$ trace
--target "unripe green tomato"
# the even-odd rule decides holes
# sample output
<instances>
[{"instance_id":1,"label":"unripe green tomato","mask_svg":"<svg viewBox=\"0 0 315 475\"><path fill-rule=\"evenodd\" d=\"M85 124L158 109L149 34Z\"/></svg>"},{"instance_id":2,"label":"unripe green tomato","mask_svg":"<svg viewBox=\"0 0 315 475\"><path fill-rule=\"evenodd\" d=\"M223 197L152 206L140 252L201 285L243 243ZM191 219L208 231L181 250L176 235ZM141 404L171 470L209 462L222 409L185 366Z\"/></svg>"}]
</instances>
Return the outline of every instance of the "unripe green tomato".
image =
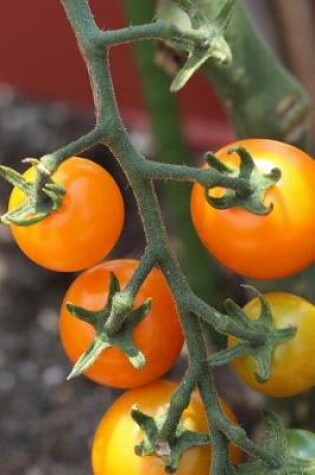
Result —
<instances>
[{"instance_id":1,"label":"unripe green tomato","mask_svg":"<svg viewBox=\"0 0 315 475\"><path fill-rule=\"evenodd\" d=\"M314 469L311 469L311 471L307 471L307 475L315 475L315 434L312 432L304 430L288 429L286 432L286 436L288 441L291 455L292 455L302 460L307 460L314 459Z\"/></svg>"}]
</instances>

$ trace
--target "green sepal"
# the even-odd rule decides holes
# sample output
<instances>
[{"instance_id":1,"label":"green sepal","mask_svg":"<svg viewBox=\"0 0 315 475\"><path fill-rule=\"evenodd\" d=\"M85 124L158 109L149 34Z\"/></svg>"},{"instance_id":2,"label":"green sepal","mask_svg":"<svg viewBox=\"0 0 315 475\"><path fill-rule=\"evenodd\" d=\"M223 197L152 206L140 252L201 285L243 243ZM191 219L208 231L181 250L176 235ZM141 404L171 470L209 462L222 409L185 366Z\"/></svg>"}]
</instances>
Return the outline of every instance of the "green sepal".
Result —
<instances>
[{"instance_id":1,"label":"green sepal","mask_svg":"<svg viewBox=\"0 0 315 475\"><path fill-rule=\"evenodd\" d=\"M160 438L160 430L166 417L165 415L154 418L140 411L136 405L131 410L131 415L134 420L144 432L144 439L135 448L135 454L139 456L150 456L154 455L161 458L165 464L165 473L175 473L182 457L185 452L192 447L205 446L211 444L209 434L205 433L191 431L186 429L179 423L174 437L171 443Z\"/></svg>"},{"instance_id":2,"label":"green sepal","mask_svg":"<svg viewBox=\"0 0 315 475\"><path fill-rule=\"evenodd\" d=\"M96 361L99 356L105 349L110 347L108 342L104 341L100 338L95 338L91 344L86 351L82 354L73 367L70 373L67 377L68 380L73 379L79 376L84 372Z\"/></svg>"},{"instance_id":3,"label":"green sepal","mask_svg":"<svg viewBox=\"0 0 315 475\"><path fill-rule=\"evenodd\" d=\"M265 434L260 446L268 456L268 460L259 460L239 465L236 468L236 475L304 475L311 474L314 470L315 466L314 459L306 460L299 459L291 455L284 427L280 419L275 413L265 411L264 416Z\"/></svg>"},{"instance_id":4,"label":"green sepal","mask_svg":"<svg viewBox=\"0 0 315 475\"><path fill-rule=\"evenodd\" d=\"M66 305L67 310L74 316L79 319L91 325L95 328L96 328L97 322L97 314L96 312L92 312L84 308L75 305L70 302L67 302Z\"/></svg>"},{"instance_id":5,"label":"green sepal","mask_svg":"<svg viewBox=\"0 0 315 475\"><path fill-rule=\"evenodd\" d=\"M25 179L22 174L11 168L2 165L1 167L0 165L0 176L15 187L19 188L22 191L26 193L30 190L31 186Z\"/></svg>"},{"instance_id":6,"label":"green sepal","mask_svg":"<svg viewBox=\"0 0 315 475\"><path fill-rule=\"evenodd\" d=\"M232 9L234 4L234 0L228 0L215 19L211 20L194 3L187 0L176 0L175 2L181 9L187 13L190 19L192 29L191 32L195 34L195 39L191 38L187 42L187 37L172 39L173 44L183 50L188 51L188 57L185 63L173 80L170 88L172 92L176 92L182 88L196 71L211 57L221 64L229 64L232 60L232 53L230 47L224 38L224 34L232 14Z\"/></svg>"},{"instance_id":7,"label":"green sepal","mask_svg":"<svg viewBox=\"0 0 315 475\"><path fill-rule=\"evenodd\" d=\"M34 206L27 200L22 206L4 214L0 218L2 223L6 225L13 224L20 226L28 226L37 223L43 219L47 216L47 212L34 212Z\"/></svg>"},{"instance_id":8,"label":"green sepal","mask_svg":"<svg viewBox=\"0 0 315 475\"><path fill-rule=\"evenodd\" d=\"M219 166L218 161L212 154L207 154L206 158L210 165L219 171L233 177L242 179L247 183L248 187L242 190L225 189L225 194L221 197L215 197L211 196L211 187L205 187L205 195L208 202L212 207L222 210L236 207L245 209L257 215L267 215L273 210L273 204L266 206L264 202L266 191L275 185L281 177L281 171L276 168L272 169L269 173L262 173L256 166L253 159L247 150L243 147L233 147L228 152L229 154L236 153L240 156L240 165L238 169L233 171L224 165L225 169Z\"/></svg>"},{"instance_id":9,"label":"green sepal","mask_svg":"<svg viewBox=\"0 0 315 475\"><path fill-rule=\"evenodd\" d=\"M214 153L210 152L207 152L205 155L205 159L212 168L214 168L221 173L233 173L233 170L230 168L224 163L219 160Z\"/></svg>"},{"instance_id":10,"label":"green sepal","mask_svg":"<svg viewBox=\"0 0 315 475\"><path fill-rule=\"evenodd\" d=\"M225 301L225 307L228 314L237 325L248 333L248 340L244 339L240 340L238 344L222 350L209 359L212 366L220 366L228 363L233 359L237 357L246 355L250 356L255 360L257 368L255 375L256 379L259 383L264 383L270 379L272 368L272 360L273 354L277 346L293 338L296 333L296 327L290 327L278 329L273 326L273 320L271 308L266 298L254 288L246 285L245 287L250 289L255 292L260 302L260 313L258 319L254 320L250 319L243 310L234 302L230 299Z\"/></svg>"},{"instance_id":11,"label":"green sepal","mask_svg":"<svg viewBox=\"0 0 315 475\"><path fill-rule=\"evenodd\" d=\"M25 159L24 162L30 163L34 166L37 166L37 173L45 175L45 179L43 185L38 192L36 185L36 181L32 182L27 182L22 174L8 167L0 166L0 175L8 182L22 191L25 195L25 199L21 206L11 210L1 216L1 223L8 225L13 224L19 226L28 226L39 222L61 207L65 193L64 187L53 182L51 178L47 174L41 170L40 163L37 159Z\"/></svg>"},{"instance_id":12,"label":"green sepal","mask_svg":"<svg viewBox=\"0 0 315 475\"><path fill-rule=\"evenodd\" d=\"M247 316L242 309L242 308L237 305L232 299L229 298L225 300L223 304L225 309L230 316L232 316L233 320L238 322L241 326L245 328L249 328L250 326L250 322Z\"/></svg>"},{"instance_id":13,"label":"green sepal","mask_svg":"<svg viewBox=\"0 0 315 475\"><path fill-rule=\"evenodd\" d=\"M136 326L144 319L151 309L151 299L148 299L136 308L130 308L129 303L126 307L128 312L119 331L109 334L106 328L106 324L111 314L114 298L120 291L120 286L117 278L114 273L111 273L109 285L109 292L106 304L103 309L96 311L91 311L76 305L70 302L66 303L67 310L75 317L78 318L88 324L92 325L95 331L95 336L93 341L89 347L81 356L75 364L67 379L71 379L77 377L88 369L97 359L102 352L108 348L115 347L122 351L128 358L133 367L139 369L143 367L146 362L145 357L133 341L133 332ZM124 303L121 298L122 307L124 307Z\"/></svg>"}]
</instances>

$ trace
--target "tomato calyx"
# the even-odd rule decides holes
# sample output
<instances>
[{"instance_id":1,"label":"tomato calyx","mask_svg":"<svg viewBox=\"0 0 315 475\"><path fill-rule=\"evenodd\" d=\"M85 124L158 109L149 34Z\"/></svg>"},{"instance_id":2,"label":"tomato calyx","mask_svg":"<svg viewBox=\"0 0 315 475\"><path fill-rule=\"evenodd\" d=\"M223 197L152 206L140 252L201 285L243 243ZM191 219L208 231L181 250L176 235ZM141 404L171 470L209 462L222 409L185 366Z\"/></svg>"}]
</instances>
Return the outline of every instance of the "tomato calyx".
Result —
<instances>
[{"instance_id":1,"label":"tomato calyx","mask_svg":"<svg viewBox=\"0 0 315 475\"><path fill-rule=\"evenodd\" d=\"M124 322L118 332L109 334L106 328L106 324L111 314L114 296L120 291L120 284L115 274L111 272L108 298L105 307L97 311L91 311L68 302L66 306L68 310L72 315L89 324L95 329L95 336L91 344L78 360L74 366L67 379L72 379L77 377L89 368L103 351L109 348L114 347L122 351L128 358L133 367L139 369L144 366L146 361L144 355L134 343L132 333L135 328L146 316L149 312L151 307L151 299L147 299L143 304L136 308L132 308L128 307L128 314L124 320Z\"/></svg>"},{"instance_id":2,"label":"tomato calyx","mask_svg":"<svg viewBox=\"0 0 315 475\"><path fill-rule=\"evenodd\" d=\"M8 212L1 216L1 222L6 225L13 224L20 226L28 226L39 222L61 207L65 193L64 187L56 183L51 179L50 172L38 159L30 158L23 161L31 164L37 169L35 182L29 182L18 172L11 168L4 166L0 166L0 176L17 188L21 190L25 195L25 200L21 206Z\"/></svg>"},{"instance_id":3,"label":"tomato calyx","mask_svg":"<svg viewBox=\"0 0 315 475\"><path fill-rule=\"evenodd\" d=\"M137 406L132 406L131 415L134 420L144 432L145 438L135 448L135 454L139 456L150 456L154 455L161 458L165 465L165 473L175 473L179 465L181 458L185 451L191 448L209 445L211 442L209 434L205 433L188 430L179 422L175 433L172 437L172 441L164 439L161 434L161 430L165 421L167 414L154 418L140 411Z\"/></svg>"},{"instance_id":4,"label":"tomato calyx","mask_svg":"<svg viewBox=\"0 0 315 475\"><path fill-rule=\"evenodd\" d=\"M225 31L230 20L234 4L234 0L228 0L215 19L209 20L202 10L188 0L176 0L175 2L183 11L187 13L190 19L191 27L187 33L183 31L183 35L177 38L172 38L172 43L177 47L188 52L188 57L185 63L175 77L169 89L173 92L179 91L187 82L191 77L209 58L213 58L221 64L229 64L232 60L232 53L230 47L224 37Z\"/></svg>"},{"instance_id":5,"label":"tomato calyx","mask_svg":"<svg viewBox=\"0 0 315 475\"><path fill-rule=\"evenodd\" d=\"M229 149L228 154L237 153L240 159L240 164L238 169L234 170L219 160L214 154L210 153L206 154L206 159L211 167L224 174L237 177L243 180L247 186L236 189L224 189L224 195L220 197L212 196L210 187L205 187L206 197L209 204L214 208L222 210L234 207L245 209L257 215L267 215L273 210L273 204L266 206L264 202L266 191L277 183L281 176L281 171L277 168L272 169L267 174L258 169L250 153L244 147L238 146Z\"/></svg>"},{"instance_id":6,"label":"tomato calyx","mask_svg":"<svg viewBox=\"0 0 315 475\"><path fill-rule=\"evenodd\" d=\"M272 366L272 359L275 348L285 342L293 338L297 331L295 327L280 328L275 328L273 324L273 318L270 305L265 297L254 288L246 285L246 287L255 292L260 302L260 314L257 320L253 320L249 319L245 312L232 300L228 299L224 302L227 313L244 331L244 335L237 344L221 351L212 356L210 360L212 366L220 366L228 363L237 357L249 355L255 359L257 367L255 377L259 383L263 383L269 380L271 376Z\"/></svg>"},{"instance_id":7,"label":"tomato calyx","mask_svg":"<svg viewBox=\"0 0 315 475\"><path fill-rule=\"evenodd\" d=\"M263 459L239 465L236 468L236 475L306 475L314 470L314 460L310 459L302 459L291 455L285 429L279 417L273 412L266 411L263 418L265 427L265 432L264 437L259 447L270 455L268 462Z\"/></svg>"}]
</instances>

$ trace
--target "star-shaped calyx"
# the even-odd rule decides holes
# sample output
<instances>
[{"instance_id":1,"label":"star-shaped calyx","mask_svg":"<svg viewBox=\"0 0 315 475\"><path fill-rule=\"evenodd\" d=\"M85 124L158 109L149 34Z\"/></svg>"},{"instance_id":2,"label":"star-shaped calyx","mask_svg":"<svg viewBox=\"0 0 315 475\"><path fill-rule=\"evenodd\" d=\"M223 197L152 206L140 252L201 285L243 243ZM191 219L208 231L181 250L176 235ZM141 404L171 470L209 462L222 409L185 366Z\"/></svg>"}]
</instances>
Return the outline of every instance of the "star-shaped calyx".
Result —
<instances>
[{"instance_id":1,"label":"star-shaped calyx","mask_svg":"<svg viewBox=\"0 0 315 475\"><path fill-rule=\"evenodd\" d=\"M191 0L174 0L173 3L186 13L190 19L191 29L188 30L187 34L177 38L172 38L172 44L180 49L188 52L187 60L175 77L171 85L171 91L175 92L181 89L198 69L210 58L212 58L222 64L229 64L232 60L232 55L230 47L224 37L225 32L232 15L234 0L227 0L221 10L215 18L209 18L205 11L195 2Z\"/></svg>"},{"instance_id":2,"label":"star-shaped calyx","mask_svg":"<svg viewBox=\"0 0 315 475\"><path fill-rule=\"evenodd\" d=\"M81 356L74 366L68 378L69 379L79 376L93 364L101 352L111 347L119 348L128 358L130 362L134 367L139 369L145 365L145 357L135 344L132 336L134 328L143 320L150 310L151 306L151 299L148 299L137 308L133 308L133 299L131 299L125 294L125 298L116 299L116 305L113 305L115 296L119 295L124 296L123 292L120 292L120 286L117 277L112 273L110 279L109 292L107 302L103 309L96 311L91 311L75 305L69 302L66 305L68 310L72 315L93 326L95 330L95 337L91 344ZM116 315L123 321L116 332L108 331L106 323L109 319L114 320ZM117 306L117 299L119 303Z\"/></svg>"},{"instance_id":3,"label":"star-shaped calyx","mask_svg":"<svg viewBox=\"0 0 315 475\"><path fill-rule=\"evenodd\" d=\"M140 456L150 456L154 455L161 458L165 465L165 473L175 473L179 465L181 458L185 451L193 447L210 445L210 436L206 433L192 431L185 428L181 422L178 425L176 432L173 436L171 441L164 440L161 436L161 430L167 414L154 418L140 411L136 405L131 410L131 415L134 420L144 432L144 439L135 448L135 453Z\"/></svg>"},{"instance_id":4,"label":"star-shaped calyx","mask_svg":"<svg viewBox=\"0 0 315 475\"><path fill-rule=\"evenodd\" d=\"M211 167L228 176L242 179L246 186L239 189L232 189L226 188L223 196L217 197L211 195L211 188L207 187L205 189L206 198L210 205L215 208L220 210L236 207L245 209L257 215L267 215L273 210L273 204L266 206L264 202L266 191L277 183L281 176L281 171L277 168L272 169L269 173L265 173L259 170L249 152L243 147L238 146L229 149L228 154L237 153L240 159L240 166L236 169L232 169L221 161L215 155L210 152L206 155L206 159Z\"/></svg>"},{"instance_id":5,"label":"star-shaped calyx","mask_svg":"<svg viewBox=\"0 0 315 475\"><path fill-rule=\"evenodd\" d=\"M51 179L49 170L48 172L38 159L25 159L24 162L29 163L36 169L35 181L27 181L24 176L13 169L5 166L0 166L0 176L24 193L25 198L21 206L11 210L0 217L3 224L14 224L20 226L28 226L41 221L53 212L61 207L65 193L64 187L56 183Z\"/></svg>"},{"instance_id":6,"label":"star-shaped calyx","mask_svg":"<svg viewBox=\"0 0 315 475\"><path fill-rule=\"evenodd\" d=\"M251 320L242 309L231 299L227 299L224 303L227 313L237 325L248 333L248 339L238 340L236 344L228 348L217 353L211 357L211 366L220 366L229 362L236 356L245 355L250 355L256 362L257 369L255 374L256 380L260 383L264 383L270 379L272 368L272 357L277 346L293 338L297 331L295 327L290 326L286 328L276 328L273 324L273 318L270 305L264 296L251 286L243 285L255 292L260 302L260 314L257 320Z\"/></svg>"}]
</instances>

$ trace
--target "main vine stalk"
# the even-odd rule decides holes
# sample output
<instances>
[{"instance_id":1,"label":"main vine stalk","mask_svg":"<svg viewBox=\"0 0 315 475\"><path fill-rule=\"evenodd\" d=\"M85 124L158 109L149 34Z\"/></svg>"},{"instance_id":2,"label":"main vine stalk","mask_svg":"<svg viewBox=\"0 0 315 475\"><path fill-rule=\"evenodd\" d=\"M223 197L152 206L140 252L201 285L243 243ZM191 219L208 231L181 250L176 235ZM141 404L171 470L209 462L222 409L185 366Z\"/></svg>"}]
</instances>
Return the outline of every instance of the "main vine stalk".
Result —
<instances>
[{"instance_id":1,"label":"main vine stalk","mask_svg":"<svg viewBox=\"0 0 315 475\"><path fill-rule=\"evenodd\" d=\"M189 354L188 370L182 382L172 397L169 411L162 427L160 436L167 442L171 442L183 411L188 405L191 393L197 386L203 400L209 423L209 438L213 447L212 465L209 473L216 475L235 473L228 457L228 443L232 441L245 451L265 461L270 467L274 466L275 461L267 451L256 446L247 436L243 429L231 423L222 412L218 399L209 358L204 343L200 318L204 319L222 333L230 333L254 344L259 343L260 335L248 328L243 327L226 315L220 314L199 299L193 292L180 268L167 235L153 183L154 179L175 179L198 182L205 186L223 186L244 192L248 191L248 183L240 177L220 174L215 169L202 171L189 167L181 167L151 162L135 149L124 126L118 109L112 82L108 57L109 48L117 44L136 40L157 38L172 39L201 46L205 40L202 32L184 31L162 20L152 24L130 27L114 31L103 31L97 26L87 0L60 0L63 6L76 37L78 45L88 69L95 107L96 123L95 128L84 136L52 154L42 157L40 164L51 174L63 160L74 154L79 153L98 143L102 143L110 149L124 171L136 198L146 237L146 247L142 261L134 277L123 291L128 297L133 297L153 265L159 265L165 276L171 289L179 311ZM117 316L111 315L107 323L109 333L118 331L123 322Z\"/></svg>"}]
</instances>

